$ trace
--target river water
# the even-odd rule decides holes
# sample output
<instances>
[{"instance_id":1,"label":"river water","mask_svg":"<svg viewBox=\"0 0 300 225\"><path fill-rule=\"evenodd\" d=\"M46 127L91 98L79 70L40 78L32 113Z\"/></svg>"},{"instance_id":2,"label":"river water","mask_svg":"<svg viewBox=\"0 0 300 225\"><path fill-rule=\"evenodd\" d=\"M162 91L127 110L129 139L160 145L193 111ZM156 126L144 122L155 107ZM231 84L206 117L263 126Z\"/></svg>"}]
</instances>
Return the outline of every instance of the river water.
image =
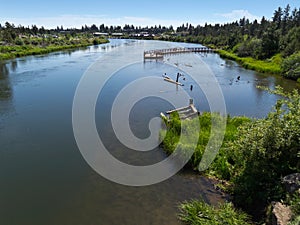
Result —
<instances>
[{"instance_id":1,"label":"river water","mask_svg":"<svg viewBox=\"0 0 300 225\"><path fill-rule=\"evenodd\" d=\"M72 125L72 105L76 87L88 67L102 57L114 51L119 52L121 59L127 51L140 51L156 48L167 48L177 46L195 46L190 44L180 44L165 42L122 40L112 40L109 44L74 50L59 52L41 56L32 56L1 62L0 63L0 224L20 225L59 224L122 224L126 225L141 224L180 224L176 217L178 212L177 205L184 200L201 197L210 204L218 204L224 197L213 189L213 185L206 179L196 175L192 172L184 170L165 181L158 184L142 187L132 187L120 185L103 178L90 168L79 151L74 137ZM232 115L244 115L258 118L265 117L279 97L256 88L257 84L272 88L277 85L282 85L286 91L298 87L296 83L273 76L258 73L241 68L234 62L221 59L217 54L198 54L196 59L208 66L217 79L224 96L227 112ZM105 144L110 149L112 154L134 165L149 164L160 161L166 157L159 147L145 155L131 152L124 154L125 147L114 137L109 117L113 100L122 87L140 77L155 76L160 77L164 72L174 79L178 69L165 63L175 61L179 64L186 55L177 55L169 61L172 56L166 56L164 61L142 61L142 54L140 62L133 61L128 67L118 68L102 91L96 105L95 119L99 133ZM149 135L148 124L150 120L161 112L171 109L172 105L156 97L140 101L132 110L129 123L134 134L143 139ZM186 85L182 88L194 99L196 108L201 111L210 111L209 105L204 93L194 80L187 74L179 80ZM161 90L161 94L180 95L181 91L171 84L170 89ZM210 87L210 83L203 78L202 87ZM197 62L193 61L185 66L193 68ZM206 76L200 72L198 76ZM190 85L194 87L191 92ZM118 51L125 48L126 51Z\"/></svg>"}]
</instances>

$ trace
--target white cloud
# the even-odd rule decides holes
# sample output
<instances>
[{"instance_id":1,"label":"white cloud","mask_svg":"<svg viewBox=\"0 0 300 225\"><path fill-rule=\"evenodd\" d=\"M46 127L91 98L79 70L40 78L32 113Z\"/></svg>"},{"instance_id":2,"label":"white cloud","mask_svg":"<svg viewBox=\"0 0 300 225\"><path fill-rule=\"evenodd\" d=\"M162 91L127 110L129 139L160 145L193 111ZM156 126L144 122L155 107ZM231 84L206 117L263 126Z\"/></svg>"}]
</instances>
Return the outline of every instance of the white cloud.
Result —
<instances>
[{"instance_id":1,"label":"white cloud","mask_svg":"<svg viewBox=\"0 0 300 225\"><path fill-rule=\"evenodd\" d=\"M209 24L222 23L233 22L241 18L245 17L252 21L252 20L257 19L259 20L259 17L252 14L246 10L234 10L228 13L216 14L211 18L206 18L205 20L200 18L198 20L190 21L184 21L177 19L161 19L145 17L135 17L131 16L115 17L111 17L108 15L62 15L55 17L35 17L19 18L15 17L7 18L0 18L0 22L3 26L6 21L7 21L17 26L20 24L26 26L36 25L39 27L43 26L46 28L55 28L62 25L65 28L81 28L82 25L86 25L90 26L93 24L99 25L104 24L108 26L112 25L114 26L118 25L123 26L126 24L145 27L146 26L151 26L158 25L167 26L173 25L175 28L187 22L191 23L196 26L197 24L203 25L207 22Z\"/></svg>"},{"instance_id":2,"label":"white cloud","mask_svg":"<svg viewBox=\"0 0 300 225\"><path fill-rule=\"evenodd\" d=\"M0 23L4 24L7 21L16 25L17 26L20 24L26 26L36 25L39 27L43 26L46 28L55 28L61 25L66 28L81 28L81 26L85 24L89 26L95 23L98 27L100 24L104 24L108 26L113 25L119 25L123 26L126 24L132 24L136 26L152 26L157 25L168 26L172 25L176 27L182 24L182 21L150 18L136 17L127 16L123 17L117 17L113 18L105 15L62 15L57 17L49 17L27 18L0 18Z\"/></svg>"},{"instance_id":3,"label":"white cloud","mask_svg":"<svg viewBox=\"0 0 300 225\"><path fill-rule=\"evenodd\" d=\"M223 21L225 18L228 22L232 22L240 19L244 17L249 20L252 21L256 19L259 20L259 17L250 13L248 10L232 10L232 11L228 13L218 14L215 15L223 18Z\"/></svg>"}]
</instances>

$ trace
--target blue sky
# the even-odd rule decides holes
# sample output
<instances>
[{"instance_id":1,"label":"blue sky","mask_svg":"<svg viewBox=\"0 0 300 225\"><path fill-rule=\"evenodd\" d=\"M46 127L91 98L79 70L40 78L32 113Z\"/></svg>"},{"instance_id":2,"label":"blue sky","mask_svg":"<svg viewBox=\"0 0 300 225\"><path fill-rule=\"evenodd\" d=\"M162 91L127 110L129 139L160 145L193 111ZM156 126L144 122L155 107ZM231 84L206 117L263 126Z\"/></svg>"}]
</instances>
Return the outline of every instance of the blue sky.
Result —
<instances>
[{"instance_id":1,"label":"blue sky","mask_svg":"<svg viewBox=\"0 0 300 225\"><path fill-rule=\"evenodd\" d=\"M133 24L136 26L151 26L157 24L168 26L172 24L176 27L184 23L191 23L194 25L207 23L224 23L234 21L244 16L252 20L259 19L263 16L271 18L275 9L279 6L284 7L288 4L293 8L299 8L300 4L299 0L282 1L276 0L252 0L248 1L238 0L223 1L219 0L182 0L178 1L162 0L122 0L86 0L82 1L56 0L28 0L21 1L9 0L0 0L0 23L3 24L8 21L17 25L21 24L26 26L34 24L48 28L52 28L63 25L65 27L80 27L85 24L89 25L94 24L99 25L103 23L107 25L116 25Z\"/></svg>"}]
</instances>

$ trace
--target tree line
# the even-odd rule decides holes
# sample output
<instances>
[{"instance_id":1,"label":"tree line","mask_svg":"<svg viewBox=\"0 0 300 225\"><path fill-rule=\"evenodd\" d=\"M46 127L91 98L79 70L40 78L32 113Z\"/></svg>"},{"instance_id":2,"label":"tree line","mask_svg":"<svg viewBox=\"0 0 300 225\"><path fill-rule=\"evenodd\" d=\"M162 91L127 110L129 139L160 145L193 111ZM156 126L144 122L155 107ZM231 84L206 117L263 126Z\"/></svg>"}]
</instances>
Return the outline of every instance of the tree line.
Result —
<instances>
[{"instance_id":1,"label":"tree line","mask_svg":"<svg viewBox=\"0 0 300 225\"><path fill-rule=\"evenodd\" d=\"M35 25L25 27L21 25L15 26L13 23L5 22L4 26L0 24L0 40L4 40L10 42L15 39L18 35L23 34L35 35L42 34L51 34L64 33L64 32L72 34L81 33L92 33L97 32L108 33L112 33L121 32L125 34L135 33L146 32L150 34L157 34L170 33L174 32L173 26L166 27L166 26L157 25L149 27L149 26L144 27L131 25L127 24L122 27L120 26L108 26L104 24L98 26L95 24L90 25L92 26L85 25L80 28L82 29L74 28L66 28L66 29L62 26L58 26L54 29L45 29L43 26L39 28Z\"/></svg>"},{"instance_id":2,"label":"tree line","mask_svg":"<svg viewBox=\"0 0 300 225\"><path fill-rule=\"evenodd\" d=\"M279 7L274 11L272 19L268 20L264 16L260 21L256 20L252 21L244 17L237 21L229 23L212 25L207 23L203 26L199 25L195 26L187 23L174 29L172 25L168 27L159 25L148 27L135 26L127 24L123 26L107 26L104 24L99 25L93 24L90 26L85 25L80 28L82 29L72 28L63 29L63 25L54 29L47 29L33 25L30 27L16 26L7 22L2 27L0 23L0 42L9 43L21 43L18 38L21 34L40 35L51 34L51 35L64 33L67 38L74 37L79 34L91 34L96 32L100 32L109 34L114 33L122 33L124 37L130 37L130 34L134 34L145 32L149 34L151 38L169 41L179 41L195 43L200 43L204 45L220 48L235 54L239 57L250 57L259 60L270 60L275 56L281 60L275 60L280 62L283 76L296 80L300 78L300 8L291 9L289 3L285 8ZM133 35L132 37L136 38L138 37Z\"/></svg>"},{"instance_id":3,"label":"tree line","mask_svg":"<svg viewBox=\"0 0 300 225\"><path fill-rule=\"evenodd\" d=\"M282 76L296 80L300 78L300 8L291 9L289 3L285 8L279 7L274 11L272 19L268 21L264 16L260 21L256 20L252 21L244 17L237 21L225 24L217 24L213 25L207 24L203 26L199 25L195 27L190 24L184 24L177 28L177 32L181 35L165 37L162 39L172 41L181 41L197 43L223 49L235 54L240 57L250 57L259 60L268 60L277 55L281 60Z\"/></svg>"},{"instance_id":4,"label":"tree line","mask_svg":"<svg viewBox=\"0 0 300 225\"><path fill-rule=\"evenodd\" d=\"M211 44L228 49L233 50L240 56L250 56L259 59L264 59L272 57L275 53L283 53L284 56L288 56L300 50L300 9L295 8L292 12L289 4L283 9L280 7L275 11L271 20L267 20L264 16L261 21L255 20L251 22L245 17L237 21L221 25L219 24L211 25L205 24L203 27L199 25L195 27L187 24L177 28L177 32L183 32L182 36L186 36L188 41L193 42L200 42L204 44Z\"/></svg>"},{"instance_id":5,"label":"tree line","mask_svg":"<svg viewBox=\"0 0 300 225\"><path fill-rule=\"evenodd\" d=\"M2 60L29 55L45 54L50 52L73 48L81 47L85 47L91 45L97 45L103 43L107 43L108 41L106 38L94 37L92 33L85 32L69 31L63 29L63 27L60 27L59 30L55 29L50 30L43 27L39 28L35 25L29 27L25 27L20 25L17 27L13 24L6 22L4 26L0 26L0 61Z\"/></svg>"}]
</instances>

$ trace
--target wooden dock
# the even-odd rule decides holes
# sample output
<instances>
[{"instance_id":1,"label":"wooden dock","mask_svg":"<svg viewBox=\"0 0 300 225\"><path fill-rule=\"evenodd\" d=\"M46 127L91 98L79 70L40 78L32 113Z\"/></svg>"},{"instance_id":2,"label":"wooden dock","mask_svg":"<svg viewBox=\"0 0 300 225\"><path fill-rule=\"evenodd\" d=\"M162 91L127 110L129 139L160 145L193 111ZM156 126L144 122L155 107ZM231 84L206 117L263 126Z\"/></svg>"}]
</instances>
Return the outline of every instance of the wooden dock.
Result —
<instances>
[{"instance_id":1,"label":"wooden dock","mask_svg":"<svg viewBox=\"0 0 300 225\"><path fill-rule=\"evenodd\" d=\"M176 82L176 81L168 77L164 77L164 80L171 83L181 86L184 86L184 84L179 83L181 82Z\"/></svg>"},{"instance_id":2,"label":"wooden dock","mask_svg":"<svg viewBox=\"0 0 300 225\"><path fill-rule=\"evenodd\" d=\"M191 53L211 53L215 52L215 50L205 47L195 47L193 48L178 48L160 49L154 50L144 51L144 59L161 59L165 56L164 55L172 54Z\"/></svg>"},{"instance_id":3,"label":"wooden dock","mask_svg":"<svg viewBox=\"0 0 300 225\"><path fill-rule=\"evenodd\" d=\"M177 112L179 115L180 119L184 120L187 119L193 118L199 115L199 113L195 106L194 107L193 101L194 100L190 99L190 103L189 105L185 107L179 108L165 112L168 116L169 115L174 112ZM161 117L167 119L168 121L168 117L163 113L160 113Z\"/></svg>"}]
</instances>

